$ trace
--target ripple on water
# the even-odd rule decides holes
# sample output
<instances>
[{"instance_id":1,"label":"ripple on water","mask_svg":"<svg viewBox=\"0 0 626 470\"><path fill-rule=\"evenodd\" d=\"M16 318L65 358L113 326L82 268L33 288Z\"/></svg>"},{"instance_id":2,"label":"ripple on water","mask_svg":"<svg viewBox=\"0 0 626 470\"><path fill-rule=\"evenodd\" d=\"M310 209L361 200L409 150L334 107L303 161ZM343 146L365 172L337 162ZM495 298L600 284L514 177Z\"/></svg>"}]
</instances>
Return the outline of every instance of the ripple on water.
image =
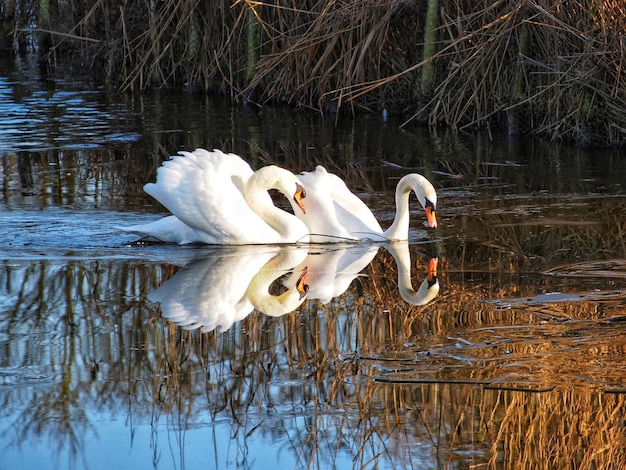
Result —
<instances>
[{"instance_id":1,"label":"ripple on water","mask_svg":"<svg viewBox=\"0 0 626 470\"><path fill-rule=\"evenodd\" d=\"M9 152L74 148L85 148L114 143L124 143L138 140L139 134L132 132L126 132L128 112L124 106L117 106L106 101L104 92L88 90L69 90L59 91L39 90L24 83L0 76L0 147L5 152Z\"/></svg>"},{"instance_id":2,"label":"ripple on water","mask_svg":"<svg viewBox=\"0 0 626 470\"><path fill-rule=\"evenodd\" d=\"M48 208L43 210L0 210L0 238L3 242L0 246L0 256L6 264L20 264L34 260L51 259L139 259L149 261L167 261L172 264L184 264L211 247L196 245L181 246L173 244L135 244L139 237L121 231L118 227L150 222L158 219L162 215L125 212L55 208Z\"/></svg>"}]
</instances>

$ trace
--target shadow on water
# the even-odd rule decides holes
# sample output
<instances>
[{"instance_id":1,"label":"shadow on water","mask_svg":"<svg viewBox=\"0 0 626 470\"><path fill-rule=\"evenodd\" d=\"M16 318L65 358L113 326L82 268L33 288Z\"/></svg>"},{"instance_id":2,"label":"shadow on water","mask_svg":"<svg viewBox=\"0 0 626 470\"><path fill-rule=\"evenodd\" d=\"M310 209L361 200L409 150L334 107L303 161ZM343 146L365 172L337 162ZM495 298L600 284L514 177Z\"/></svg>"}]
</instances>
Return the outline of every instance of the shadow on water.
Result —
<instances>
[{"instance_id":1,"label":"shadow on water","mask_svg":"<svg viewBox=\"0 0 626 470\"><path fill-rule=\"evenodd\" d=\"M0 246L0 441L5 465L35 468L123 466L137 468L276 468L407 468L528 467L619 468L626 463L624 274L626 265L623 151L578 150L531 140L497 140L421 130L400 131L396 122L373 116L329 122L319 117L280 109L251 110L172 90L124 100L98 92L81 92L80 82L36 80L28 63L12 63L0 82L6 112L0 118L1 165ZM384 227L393 219L393 189L399 176L411 170L425 174L437 186L439 229L425 229L422 212L413 206L410 244L300 247L220 247L140 244L114 227L155 220L166 212L141 192L168 154L198 146L222 148L242 154L256 167L274 162L299 172L320 163L341 175L372 208ZM420 293L432 259L437 258L438 293L430 298ZM306 282L306 295L296 287Z\"/></svg>"}]
</instances>

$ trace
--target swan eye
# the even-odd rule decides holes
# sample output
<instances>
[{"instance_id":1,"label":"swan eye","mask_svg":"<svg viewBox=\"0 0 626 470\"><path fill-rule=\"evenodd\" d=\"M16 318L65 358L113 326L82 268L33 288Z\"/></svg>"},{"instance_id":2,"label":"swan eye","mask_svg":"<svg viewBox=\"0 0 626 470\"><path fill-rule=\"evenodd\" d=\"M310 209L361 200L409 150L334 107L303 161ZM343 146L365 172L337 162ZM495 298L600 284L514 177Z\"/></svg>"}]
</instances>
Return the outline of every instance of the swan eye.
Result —
<instances>
[{"instance_id":1,"label":"swan eye","mask_svg":"<svg viewBox=\"0 0 626 470\"><path fill-rule=\"evenodd\" d=\"M306 192L304 188L300 184L296 183L296 192L300 194L300 198L304 199L305 197L306 199Z\"/></svg>"}]
</instances>

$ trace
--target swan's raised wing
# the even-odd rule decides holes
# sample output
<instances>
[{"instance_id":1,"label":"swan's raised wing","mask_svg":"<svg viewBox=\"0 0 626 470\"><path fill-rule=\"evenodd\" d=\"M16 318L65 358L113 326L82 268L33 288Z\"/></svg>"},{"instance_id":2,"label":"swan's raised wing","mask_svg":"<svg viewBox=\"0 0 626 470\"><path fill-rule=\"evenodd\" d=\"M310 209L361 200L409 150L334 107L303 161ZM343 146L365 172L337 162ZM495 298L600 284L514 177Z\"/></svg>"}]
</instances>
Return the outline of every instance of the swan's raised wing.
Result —
<instances>
[{"instance_id":1,"label":"swan's raised wing","mask_svg":"<svg viewBox=\"0 0 626 470\"><path fill-rule=\"evenodd\" d=\"M307 257L294 269L292 274L283 281L285 286L292 289L297 283L299 274L306 266L307 272L307 281L310 287L308 293L308 299L319 299L323 305L345 292L352 282L371 261L375 257L378 250L378 245L372 244L349 244L344 246L338 245L328 245L309 253Z\"/></svg>"},{"instance_id":2,"label":"swan's raised wing","mask_svg":"<svg viewBox=\"0 0 626 470\"><path fill-rule=\"evenodd\" d=\"M263 236L259 231L268 230L267 224L254 212L250 208L243 195L243 187L253 173L252 167L237 155L224 153L218 150L210 151L198 149L193 152L181 152L164 163L157 171L157 182L144 185L144 190L158 201L187 226L206 234L206 243L243 243L254 242L254 237Z\"/></svg>"},{"instance_id":3,"label":"swan's raised wing","mask_svg":"<svg viewBox=\"0 0 626 470\"><path fill-rule=\"evenodd\" d=\"M331 189L331 193L337 209L337 216L341 224L347 228L350 232L358 235L364 233L374 233L381 234L382 230L380 225L367 205L357 196L351 192L343 180L335 174L328 173Z\"/></svg>"}]
</instances>

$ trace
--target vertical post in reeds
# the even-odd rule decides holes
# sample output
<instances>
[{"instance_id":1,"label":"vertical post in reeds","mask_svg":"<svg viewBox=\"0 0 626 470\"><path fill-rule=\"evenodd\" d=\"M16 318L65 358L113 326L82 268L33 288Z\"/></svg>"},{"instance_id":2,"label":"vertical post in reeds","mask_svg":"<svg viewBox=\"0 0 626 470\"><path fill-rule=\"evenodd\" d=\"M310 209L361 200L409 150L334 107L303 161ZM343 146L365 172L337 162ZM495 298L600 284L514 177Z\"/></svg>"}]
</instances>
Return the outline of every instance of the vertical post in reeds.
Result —
<instances>
[{"instance_id":1,"label":"vertical post in reeds","mask_svg":"<svg viewBox=\"0 0 626 470\"><path fill-rule=\"evenodd\" d=\"M514 83L514 87L512 91L512 105L508 113L508 135L519 135L520 118L523 113L522 104L525 98L526 88L525 58L528 55L530 38L530 34L527 23L523 22L520 29L520 33L518 41L518 61L516 67Z\"/></svg>"},{"instance_id":2,"label":"vertical post in reeds","mask_svg":"<svg viewBox=\"0 0 626 470\"><path fill-rule=\"evenodd\" d=\"M246 78L249 82L255 74L256 68L260 58L260 45L261 25L258 17L258 13L254 5L249 5L247 29L247 59Z\"/></svg>"},{"instance_id":3,"label":"vertical post in reeds","mask_svg":"<svg viewBox=\"0 0 626 470\"><path fill-rule=\"evenodd\" d=\"M438 0L428 0L427 7L425 31L424 36L423 59L425 61L432 58L436 51L438 20ZM421 92L427 95L431 93L433 87L435 76L435 64L434 60L430 60L423 65L421 79Z\"/></svg>"},{"instance_id":4,"label":"vertical post in reeds","mask_svg":"<svg viewBox=\"0 0 626 470\"><path fill-rule=\"evenodd\" d=\"M50 0L39 0L38 16L37 20L39 29L42 31L39 34L39 51L41 55L45 54L52 46L52 38L50 32Z\"/></svg>"},{"instance_id":5,"label":"vertical post in reeds","mask_svg":"<svg viewBox=\"0 0 626 470\"><path fill-rule=\"evenodd\" d=\"M13 51L13 46L11 38L12 37L12 33L16 28L15 14L16 0L7 0L2 3L4 8L4 13L2 16L2 22L0 26L0 52L6 53Z\"/></svg>"}]
</instances>

